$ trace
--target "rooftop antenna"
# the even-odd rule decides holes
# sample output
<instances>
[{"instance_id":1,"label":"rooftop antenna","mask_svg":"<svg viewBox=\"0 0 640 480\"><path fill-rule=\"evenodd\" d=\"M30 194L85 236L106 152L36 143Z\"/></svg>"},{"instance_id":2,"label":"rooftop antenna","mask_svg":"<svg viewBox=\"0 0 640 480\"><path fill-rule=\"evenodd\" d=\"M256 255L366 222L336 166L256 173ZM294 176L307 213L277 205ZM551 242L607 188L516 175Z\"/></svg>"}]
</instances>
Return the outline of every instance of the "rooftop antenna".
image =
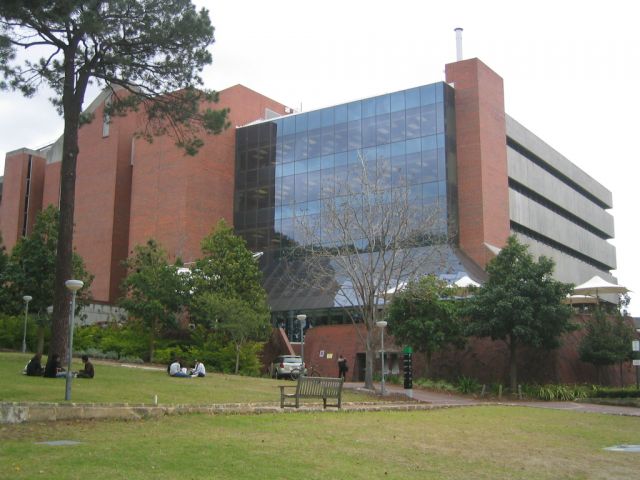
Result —
<instances>
[{"instance_id":1,"label":"rooftop antenna","mask_svg":"<svg viewBox=\"0 0 640 480\"><path fill-rule=\"evenodd\" d=\"M462 48L462 36L463 28L459 27L458 27L453 30L456 32L456 61L460 61L463 59Z\"/></svg>"}]
</instances>

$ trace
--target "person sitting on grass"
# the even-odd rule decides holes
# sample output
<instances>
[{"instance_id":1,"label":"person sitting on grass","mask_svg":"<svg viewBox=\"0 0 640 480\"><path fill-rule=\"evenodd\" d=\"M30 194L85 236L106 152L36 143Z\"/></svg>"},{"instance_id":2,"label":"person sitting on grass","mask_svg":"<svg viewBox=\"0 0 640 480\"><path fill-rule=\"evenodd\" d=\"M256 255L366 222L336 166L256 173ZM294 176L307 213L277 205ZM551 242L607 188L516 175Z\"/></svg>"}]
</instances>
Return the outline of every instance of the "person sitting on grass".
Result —
<instances>
[{"instance_id":1,"label":"person sitting on grass","mask_svg":"<svg viewBox=\"0 0 640 480\"><path fill-rule=\"evenodd\" d=\"M94 367L90 361L88 355L87 356L86 354L81 357L84 364L84 369L78 372L76 376L79 378L94 378L95 373L94 371Z\"/></svg>"},{"instance_id":2,"label":"person sitting on grass","mask_svg":"<svg viewBox=\"0 0 640 480\"><path fill-rule=\"evenodd\" d=\"M190 378L190 375L182 371L180 359L175 359L173 363L170 365L169 370L169 375L173 377L183 377Z\"/></svg>"},{"instance_id":3,"label":"person sitting on grass","mask_svg":"<svg viewBox=\"0 0 640 480\"><path fill-rule=\"evenodd\" d=\"M31 359L27 365L25 373L28 376L42 376L44 372L41 363L41 353L36 353Z\"/></svg>"},{"instance_id":4,"label":"person sitting on grass","mask_svg":"<svg viewBox=\"0 0 640 480\"><path fill-rule=\"evenodd\" d=\"M65 378L66 374L65 370L61 367L60 358L59 354L52 354L48 359L44 372L44 377L51 378Z\"/></svg>"},{"instance_id":5,"label":"person sitting on grass","mask_svg":"<svg viewBox=\"0 0 640 480\"><path fill-rule=\"evenodd\" d=\"M204 366L202 362L199 362L196 358L194 367L191 371L191 376L194 377L205 377L206 373L205 367Z\"/></svg>"}]
</instances>

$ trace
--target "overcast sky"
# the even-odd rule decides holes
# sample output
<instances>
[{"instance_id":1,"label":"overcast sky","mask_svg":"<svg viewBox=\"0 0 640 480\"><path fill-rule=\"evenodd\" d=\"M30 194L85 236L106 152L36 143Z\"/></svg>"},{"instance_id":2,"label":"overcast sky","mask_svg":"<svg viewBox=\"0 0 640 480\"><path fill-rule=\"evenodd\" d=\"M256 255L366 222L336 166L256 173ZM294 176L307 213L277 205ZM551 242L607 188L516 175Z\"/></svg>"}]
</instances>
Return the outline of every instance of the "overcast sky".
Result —
<instances>
[{"instance_id":1,"label":"overcast sky","mask_svg":"<svg viewBox=\"0 0 640 480\"><path fill-rule=\"evenodd\" d=\"M613 192L617 255L618 269L614 272L620 284L640 293L639 219L637 214L640 165L637 148L633 147L640 136L637 113L640 109L640 35L633 1L579 1L428 1L326 0L320 1L202 0L195 3L209 8L217 39L212 48L215 63L205 71L205 86L219 90L239 83L296 109L308 110L443 80L445 64L455 61L455 27L463 27L463 58L478 57L504 79L506 112ZM27 101L16 94L0 93L0 160L3 166L5 152L22 147L38 148L52 141L62 132L62 122L47 100L48 92ZM640 317L640 297L637 293L630 312Z\"/></svg>"}]
</instances>

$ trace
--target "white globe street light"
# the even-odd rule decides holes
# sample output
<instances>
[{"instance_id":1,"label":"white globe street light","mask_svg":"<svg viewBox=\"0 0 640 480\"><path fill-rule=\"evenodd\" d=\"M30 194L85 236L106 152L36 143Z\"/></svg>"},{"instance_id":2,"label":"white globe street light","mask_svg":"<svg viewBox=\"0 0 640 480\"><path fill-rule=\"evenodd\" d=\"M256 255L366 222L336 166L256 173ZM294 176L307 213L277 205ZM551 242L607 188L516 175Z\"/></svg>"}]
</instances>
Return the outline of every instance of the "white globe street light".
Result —
<instances>
[{"instance_id":1,"label":"white globe street light","mask_svg":"<svg viewBox=\"0 0 640 480\"><path fill-rule=\"evenodd\" d=\"M298 314L296 317L300 325L301 337L301 353L302 365L301 374L305 375L304 374L305 370L304 355L304 327L306 323L306 321L307 315L303 314Z\"/></svg>"},{"instance_id":2,"label":"white globe street light","mask_svg":"<svg viewBox=\"0 0 640 480\"><path fill-rule=\"evenodd\" d=\"M65 285L72 293L72 298L70 314L69 329L68 356L65 391L65 400L71 400L71 383L72 375L71 371L72 363L73 341L73 336L75 313L75 304L77 291L82 288L84 284L81 280L76 280L73 279L65 281Z\"/></svg>"},{"instance_id":3,"label":"white globe street light","mask_svg":"<svg viewBox=\"0 0 640 480\"><path fill-rule=\"evenodd\" d=\"M28 313L28 307L29 303L32 299L32 297L28 295L24 295L26 296L23 296L23 300L25 303L25 312L24 329L23 334L22 349L22 353L26 353L26 333L27 329Z\"/></svg>"},{"instance_id":4,"label":"white globe street light","mask_svg":"<svg viewBox=\"0 0 640 480\"><path fill-rule=\"evenodd\" d=\"M382 320L376 322L376 326L380 328L381 332L381 395L384 396L385 394L385 376L384 353L385 355L384 348L384 330L387 325L387 321Z\"/></svg>"}]
</instances>

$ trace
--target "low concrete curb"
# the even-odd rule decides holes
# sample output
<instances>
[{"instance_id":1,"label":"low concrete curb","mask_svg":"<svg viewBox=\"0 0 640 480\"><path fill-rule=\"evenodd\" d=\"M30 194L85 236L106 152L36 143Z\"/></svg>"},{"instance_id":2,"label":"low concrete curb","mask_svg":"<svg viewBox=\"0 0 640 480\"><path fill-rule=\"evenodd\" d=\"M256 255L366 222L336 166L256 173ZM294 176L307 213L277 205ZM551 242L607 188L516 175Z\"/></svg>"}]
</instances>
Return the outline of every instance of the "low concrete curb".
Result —
<instances>
[{"instance_id":1,"label":"low concrete curb","mask_svg":"<svg viewBox=\"0 0 640 480\"><path fill-rule=\"evenodd\" d=\"M434 405L422 403L390 403L386 402L356 403L344 403L342 409L332 408L323 409L321 404L314 404L302 405L299 409L291 408L281 409L278 404L263 403L259 404L223 404L201 405L165 405L131 404L95 404L3 402L0 406L0 424L13 424L33 422L108 419L135 420L159 417L170 415L191 414L195 413L215 415L227 414L240 415L273 413L282 414L313 412L324 412L405 411L414 411L458 407L463 405Z\"/></svg>"}]
</instances>

